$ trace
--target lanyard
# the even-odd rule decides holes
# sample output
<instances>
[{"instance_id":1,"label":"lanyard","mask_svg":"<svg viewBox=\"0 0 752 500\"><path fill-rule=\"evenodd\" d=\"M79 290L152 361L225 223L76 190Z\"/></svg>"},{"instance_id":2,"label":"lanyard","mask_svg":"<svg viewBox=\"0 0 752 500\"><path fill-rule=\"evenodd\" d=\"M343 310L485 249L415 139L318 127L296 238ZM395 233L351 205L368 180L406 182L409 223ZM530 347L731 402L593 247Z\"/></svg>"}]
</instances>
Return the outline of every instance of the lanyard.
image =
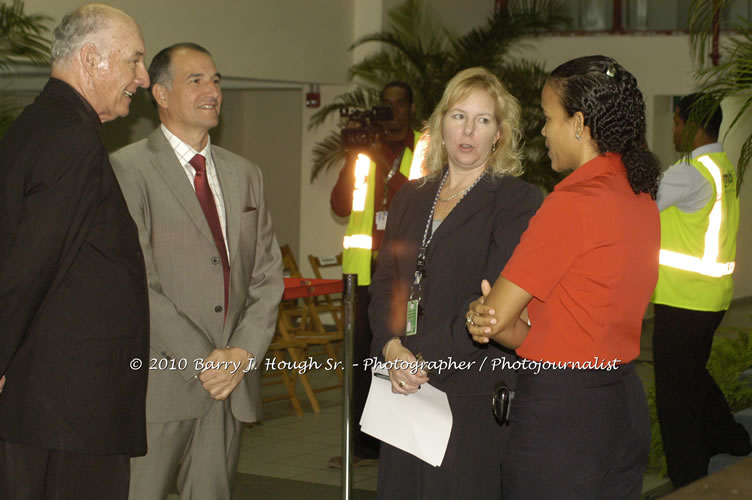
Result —
<instances>
[{"instance_id":1,"label":"lanyard","mask_svg":"<svg viewBox=\"0 0 752 500\"><path fill-rule=\"evenodd\" d=\"M418 318L422 315L422 308L420 304L422 297L422 288L421 281L425 274L425 270L427 249L431 242L434 234L432 229L434 212L441 192L448 176L449 170L447 169L438 187L428 218L419 250L416 263L416 269L414 275L414 281L410 289L410 293L407 304L407 314L406 321L405 336L415 335L417 331ZM462 200L467 193L480 181L484 174L482 172L471 185L464 190L458 203Z\"/></svg>"},{"instance_id":2,"label":"lanyard","mask_svg":"<svg viewBox=\"0 0 752 500\"><path fill-rule=\"evenodd\" d=\"M387 209L388 194L389 190L388 183L391 179L398 171L402 161L404 155L407 148L403 148L402 152L396 156L391 169L384 177L382 206L381 207L382 211L386 211Z\"/></svg>"},{"instance_id":3,"label":"lanyard","mask_svg":"<svg viewBox=\"0 0 752 500\"><path fill-rule=\"evenodd\" d=\"M448 169L442 178L438 187L428 218L424 232L416 263L416 270L414 276L414 281L411 289L410 300L419 298L420 287L420 283L425 274L425 269L427 248L432 240L434 232L429 233L432 227L434 212L441 192L449 173ZM469 187L462 192L460 200L457 203L463 199L467 194L481 179L486 172L482 172Z\"/></svg>"},{"instance_id":4,"label":"lanyard","mask_svg":"<svg viewBox=\"0 0 752 500\"><path fill-rule=\"evenodd\" d=\"M438 201L439 195L448 176L449 171L447 170L442 179L438 187L426 224L421 245L419 249L414 276L414 281L411 289L410 300L416 299L420 288L420 283L425 273L426 256L427 248L433 237L434 232L430 231L432 226L434 212Z\"/></svg>"}]
</instances>

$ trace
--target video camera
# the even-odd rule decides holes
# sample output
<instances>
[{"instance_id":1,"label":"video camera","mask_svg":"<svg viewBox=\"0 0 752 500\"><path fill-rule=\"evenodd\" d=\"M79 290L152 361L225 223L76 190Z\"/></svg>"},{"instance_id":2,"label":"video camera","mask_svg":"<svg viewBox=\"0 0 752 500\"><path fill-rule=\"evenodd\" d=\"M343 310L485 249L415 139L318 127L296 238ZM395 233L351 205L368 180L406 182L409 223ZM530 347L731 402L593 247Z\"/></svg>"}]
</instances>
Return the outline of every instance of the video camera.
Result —
<instances>
[{"instance_id":1,"label":"video camera","mask_svg":"<svg viewBox=\"0 0 752 500\"><path fill-rule=\"evenodd\" d=\"M391 107L387 106L375 106L368 110L363 110L345 107L340 109L340 117L349 119L349 123L356 123L358 127L346 127L341 130L341 141L342 145L345 150L362 150L377 142L378 138L384 136L385 132L384 128L379 122L389 121L393 119L393 113Z\"/></svg>"}]
</instances>

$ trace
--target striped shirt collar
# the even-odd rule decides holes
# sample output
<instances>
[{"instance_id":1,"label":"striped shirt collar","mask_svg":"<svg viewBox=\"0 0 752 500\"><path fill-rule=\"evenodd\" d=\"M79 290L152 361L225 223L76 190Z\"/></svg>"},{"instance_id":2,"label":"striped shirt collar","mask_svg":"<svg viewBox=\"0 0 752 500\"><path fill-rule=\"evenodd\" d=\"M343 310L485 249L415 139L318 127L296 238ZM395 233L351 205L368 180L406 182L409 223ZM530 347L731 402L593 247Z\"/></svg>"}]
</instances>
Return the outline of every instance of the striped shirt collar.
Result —
<instances>
[{"instance_id":1,"label":"striped shirt collar","mask_svg":"<svg viewBox=\"0 0 752 500\"><path fill-rule=\"evenodd\" d=\"M199 152L194 149L171 132L169 130L163 123L160 127L165 137L168 141L180 163L183 166L187 165L196 154L200 154L206 158L208 163L213 163L211 156L211 139L209 135L206 146Z\"/></svg>"}]
</instances>

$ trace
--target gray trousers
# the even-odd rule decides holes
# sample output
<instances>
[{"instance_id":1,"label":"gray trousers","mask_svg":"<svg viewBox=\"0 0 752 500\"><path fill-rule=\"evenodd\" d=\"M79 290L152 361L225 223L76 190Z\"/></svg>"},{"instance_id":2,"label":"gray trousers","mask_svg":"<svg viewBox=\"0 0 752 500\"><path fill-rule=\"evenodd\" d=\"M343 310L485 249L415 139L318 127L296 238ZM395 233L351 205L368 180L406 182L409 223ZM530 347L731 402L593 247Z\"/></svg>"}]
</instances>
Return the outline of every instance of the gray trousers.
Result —
<instances>
[{"instance_id":1,"label":"gray trousers","mask_svg":"<svg viewBox=\"0 0 752 500\"><path fill-rule=\"evenodd\" d=\"M177 479L177 488L182 500L230 499L232 481L237 465L243 424L232 416L229 400L213 402L211 409L203 418L163 423L147 423L147 437L148 451L147 456L131 459L130 500L164 500Z\"/></svg>"}]
</instances>

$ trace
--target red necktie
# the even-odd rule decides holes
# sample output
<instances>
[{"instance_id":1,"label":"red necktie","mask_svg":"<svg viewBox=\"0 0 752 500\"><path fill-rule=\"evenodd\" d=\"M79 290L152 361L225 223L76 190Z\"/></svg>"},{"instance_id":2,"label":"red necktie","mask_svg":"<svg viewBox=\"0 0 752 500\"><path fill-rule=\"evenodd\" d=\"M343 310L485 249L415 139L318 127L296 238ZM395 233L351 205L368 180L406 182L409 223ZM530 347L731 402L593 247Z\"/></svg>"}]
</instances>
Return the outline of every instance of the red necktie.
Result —
<instances>
[{"instance_id":1,"label":"red necktie","mask_svg":"<svg viewBox=\"0 0 752 500\"><path fill-rule=\"evenodd\" d=\"M224 313L226 319L229 295L229 290L230 268L224 239L215 202L207 178L205 165L206 161L204 156L197 154L189 162L194 168L196 172L194 183L196 194L200 205L204 213L214 239L222 263L224 278Z\"/></svg>"}]
</instances>

